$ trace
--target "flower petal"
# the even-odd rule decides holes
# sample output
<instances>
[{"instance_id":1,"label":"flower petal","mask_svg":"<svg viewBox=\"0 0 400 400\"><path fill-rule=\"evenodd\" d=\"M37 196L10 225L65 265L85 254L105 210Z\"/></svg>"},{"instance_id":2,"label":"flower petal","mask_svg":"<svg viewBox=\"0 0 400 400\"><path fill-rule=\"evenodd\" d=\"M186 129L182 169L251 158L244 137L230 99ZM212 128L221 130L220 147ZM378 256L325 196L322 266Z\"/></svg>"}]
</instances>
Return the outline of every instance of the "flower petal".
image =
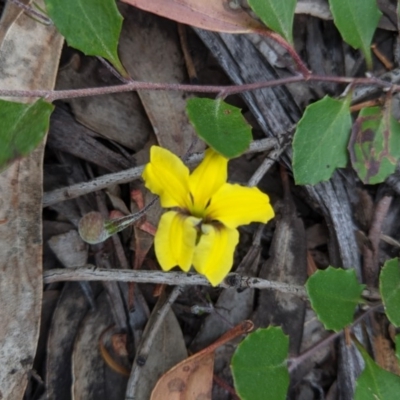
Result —
<instances>
[{"instance_id":1,"label":"flower petal","mask_svg":"<svg viewBox=\"0 0 400 400\"><path fill-rule=\"evenodd\" d=\"M197 216L202 217L205 215L205 209L213 194L217 192L222 185L227 181L227 166L228 160L210 148L205 153L205 158L192 173L189 178L189 188L193 198L193 205L190 209L192 213Z\"/></svg>"},{"instance_id":2,"label":"flower petal","mask_svg":"<svg viewBox=\"0 0 400 400\"><path fill-rule=\"evenodd\" d=\"M255 187L246 187L235 184L227 184L221 187L217 193L212 198L211 203L207 210L207 218L218 221L230 228L235 228L241 225L248 224L251 222L261 222L265 223L274 217L274 211L269 202L269 197L265 194Z\"/></svg>"},{"instance_id":3,"label":"flower petal","mask_svg":"<svg viewBox=\"0 0 400 400\"><path fill-rule=\"evenodd\" d=\"M239 232L235 229L230 229L223 226L215 226L208 224L202 224L202 233L200 240L195 250L193 258L193 264L197 272L206 276L210 283L214 286L218 285L225 277L229 272L232 267L233 263L234 250L239 240Z\"/></svg>"},{"instance_id":4,"label":"flower petal","mask_svg":"<svg viewBox=\"0 0 400 400\"><path fill-rule=\"evenodd\" d=\"M162 207L177 207L188 208L189 194L188 182L189 178L189 170L178 157L166 149L156 146L152 146L150 152L150 163L147 164L143 172L142 176L145 182L145 186L153 193L159 195Z\"/></svg>"},{"instance_id":5,"label":"flower petal","mask_svg":"<svg viewBox=\"0 0 400 400\"><path fill-rule=\"evenodd\" d=\"M167 271L176 266L178 266L186 272L191 268L197 235L197 231L195 227L201 220L193 217L188 217L175 211L169 211L162 215L157 230L154 243L156 256L163 270Z\"/></svg>"}]
</instances>

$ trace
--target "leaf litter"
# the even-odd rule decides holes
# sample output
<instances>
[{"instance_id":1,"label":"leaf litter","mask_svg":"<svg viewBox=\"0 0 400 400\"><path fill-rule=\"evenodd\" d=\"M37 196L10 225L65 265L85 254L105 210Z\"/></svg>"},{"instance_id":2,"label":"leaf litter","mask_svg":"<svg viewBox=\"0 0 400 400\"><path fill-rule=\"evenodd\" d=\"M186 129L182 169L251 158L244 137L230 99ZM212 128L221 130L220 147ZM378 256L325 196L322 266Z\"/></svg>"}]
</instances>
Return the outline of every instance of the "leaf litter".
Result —
<instances>
[{"instance_id":1,"label":"leaf litter","mask_svg":"<svg viewBox=\"0 0 400 400\"><path fill-rule=\"evenodd\" d=\"M40 300L42 296L40 251L41 241L30 242L18 253L28 258L18 266L29 264L32 269L19 273L18 278L25 277L24 292L12 293L12 316L17 309L26 311L25 328L13 326L14 331L31 332L31 337L26 336L12 345L17 358L25 362L0 390L4 398L22 398L27 383L26 399L36 399L45 396L51 399L124 399L132 378L125 375L134 367L139 371L140 385L134 386L130 394L146 400L155 388L163 388L151 398L168 400L164 384L171 389L183 387L177 380L175 386L158 379L169 370L175 371L188 362L194 369L187 381L196 382L200 393L214 399L236 399L229 365L239 340L227 343L215 352L196 360L196 354L239 322L250 317L261 327L281 324L290 338L290 358L305 351L327 335L321 324L317 323L310 306L300 299L270 291L261 291L252 288L223 290L197 287L182 291L157 328L159 308L168 303L169 289L146 284L57 283L46 286L42 312L48 315L42 322L39 339L47 345L38 348L34 365L37 374L26 375L26 371L32 368L39 326ZM133 93L60 101L53 116L44 161L45 186L48 190L90 180L97 176L147 163L150 145L158 143L183 157L193 143L192 151L202 151L202 142L194 143L195 135L184 110L190 93L143 91L137 94ZM293 284L303 284L308 272L317 266L348 264L336 240L342 241L335 214L330 208L335 202L329 185L333 185L343 208L356 215L358 190L367 190L376 203L382 195L380 188L365 188L361 183L353 184L351 178L345 183L334 175L333 182L305 192L291 183L291 177L282 178L276 165L260 183L260 188L269 194L281 216L266 226L251 225L241 228L241 240L236 253L235 272ZM76 241L76 226L80 216L91 210L100 211L105 215L114 209L135 211L152 199L138 180L109 191L108 199L98 194L82 197L55 205L43 211L45 246L45 268L67 268L92 264L96 267L158 269L151 246L154 235L143 226L157 226L161 208L155 206L129 231L100 245L90 247L88 254ZM122 4L120 10L125 19L119 44L119 56L125 68L134 79L155 82L183 83L189 81L176 23ZM244 38L198 32L201 39L188 29L189 52L201 83L253 82L260 79L260 64L267 62L277 66L277 60L265 59L271 52L262 52L262 40L251 43ZM260 91L260 99L248 93L243 97L231 96L226 101L255 116L250 119L255 139L287 131L291 124L298 121L298 105L315 95L311 92L304 93L292 88ZM349 394L351 389L336 372L334 366L354 376L344 365L355 357L351 350L341 350L339 359L334 348L327 346L292 371L289 399L309 398L311 392L323 393L327 398L335 393ZM8 197L2 195L0 210L14 210L15 214L1 214L0 220L28 221L39 233L41 224L40 196L34 195L40 186L42 170L40 159L43 149L39 148L36 153L14 164L0 178L6 180L2 194L15 189L25 208L6 208ZM57 88L90 87L117 83L116 79L100 61L65 48L57 80ZM267 154L243 156L232 164L232 174L244 185ZM394 352L387 321L374 324L375 346L385 359L393 359ZM383 232L398 241L396 226L400 209L395 203L389 210ZM49 83L33 83L30 88L47 88L54 83L57 60L53 59L46 64L53 67ZM323 50L310 41L302 43L309 58ZM394 254L393 245L380 247L378 260ZM56 139L57 132L71 124L79 136L69 137L67 131ZM329 228L306 243L306 232L317 231L321 225ZM140 358L141 353L151 332L156 332L145 358ZM3 274L1 281L11 289L15 281L11 275ZM318 27L321 37L328 41L329 23ZM7 329L8 318L1 333L9 340L18 338ZM328 69L334 69L340 57L331 57L326 61ZM7 396L15 382L22 383L13 397ZM312 17L300 16L295 23L304 26ZM12 230L0 236L12 242L16 235ZM226 15L232 15L230 11L219 21L221 31L226 31ZM192 8L188 22L200 27ZM347 63L357 63L354 53L347 51ZM230 29L252 30L242 22ZM15 359L9 358L2 368L11 369ZM343 50L331 43L333 55ZM132 193L140 193L141 201L132 200ZM17 74L29 81L29 73L25 71ZM170 14L179 2L170 1ZM55 48L60 48L61 39L53 39ZM170 399L192 399L187 394ZM349 220L345 225L362 230L364 226L355 227ZM307 248L320 258L310 258ZM243 64L240 75L234 68ZM324 191L328 197L318 201ZM16 10L9 4L7 13ZM79 139L80 147L71 148ZM12 175L18 163L18 175ZM49 58L49 49L42 55ZM383 73L378 66L375 74ZM24 171L29 174L29 186ZM12 85L6 80L4 88Z\"/></svg>"}]
</instances>

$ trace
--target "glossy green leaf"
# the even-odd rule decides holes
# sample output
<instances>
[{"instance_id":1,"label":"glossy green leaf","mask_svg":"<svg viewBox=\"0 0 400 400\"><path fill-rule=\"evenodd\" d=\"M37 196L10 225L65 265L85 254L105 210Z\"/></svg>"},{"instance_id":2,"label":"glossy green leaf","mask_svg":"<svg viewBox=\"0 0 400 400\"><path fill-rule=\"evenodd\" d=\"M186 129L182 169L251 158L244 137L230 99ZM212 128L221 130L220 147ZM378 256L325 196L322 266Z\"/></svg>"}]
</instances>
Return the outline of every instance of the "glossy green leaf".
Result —
<instances>
[{"instance_id":1,"label":"glossy green leaf","mask_svg":"<svg viewBox=\"0 0 400 400\"><path fill-rule=\"evenodd\" d=\"M294 136L293 145L293 171L296 184L315 184L329 179L336 168L345 167L348 161L347 147L352 123L349 106L349 98L342 101L336 100L327 96L322 99L312 104L307 107L303 116L299 122Z\"/></svg>"},{"instance_id":2,"label":"glossy green leaf","mask_svg":"<svg viewBox=\"0 0 400 400\"><path fill-rule=\"evenodd\" d=\"M117 48L123 19L117 8L115 0L45 0L48 13L59 31L63 35L70 46L80 50L86 55L99 56L108 60L125 78L127 74L118 57Z\"/></svg>"},{"instance_id":3,"label":"glossy green leaf","mask_svg":"<svg viewBox=\"0 0 400 400\"><path fill-rule=\"evenodd\" d=\"M193 98L188 100L186 109L190 120L195 129L197 134L211 147L216 151L228 158L233 158L242 154L249 146L252 139L251 127L244 118L239 108L232 106L221 100L216 100L205 98Z\"/></svg>"},{"instance_id":4,"label":"glossy green leaf","mask_svg":"<svg viewBox=\"0 0 400 400\"><path fill-rule=\"evenodd\" d=\"M251 8L264 23L272 30L278 33L290 43L293 43L292 30L296 4L297 0L249 0L248 2Z\"/></svg>"},{"instance_id":5,"label":"glossy green leaf","mask_svg":"<svg viewBox=\"0 0 400 400\"><path fill-rule=\"evenodd\" d=\"M400 123L389 114L391 110L385 110L380 107L370 107L362 109L356 121L353 126L350 142L348 147L353 168L357 171L359 178L366 184L375 184L383 182L387 177L395 171L397 163L400 158Z\"/></svg>"},{"instance_id":6,"label":"glossy green leaf","mask_svg":"<svg viewBox=\"0 0 400 400\"><path fill-rule=\"evenodd\" d=\"M400 377L379 367L360 344L356 344L365 362L365 367L363 371L356 381L356 387L354 399L357 400L393 400L399 398L400 388Z\"/></svg>"},{"instance_id":7,"label":"glossy green leaf","mask_svg":"<svg viewBox=\"0 0 400 400\"><path fill-rule=\"evenodd\" d=\"M310 299L312 308L316 313L320 321L324 324L325 328L330 330L339 331L352 322L355 308L362 300L361 294L365 286L358 282L354 269L347 270L330 267L325 270L319 270L310 277L306 284L306 289Z\"/></svg>"},{"instance_id":8,"label":"glossy green leaf","mask_svg":"<svg viewBox=\"0 0 400 400\"><path fill-rule=\"evenodd\" d=\"M41 99L33 103L19 103L0 100L0 170L4 169L7 165L19 157L26 156L36 148L42 140L48 131L50 115L55 107Z\"/></svg>"},{"instance_id":9,"label":"glossy green leaf","mask_svg":"<svg viewBox=\"0 0 400 400\"><path fill-rule=\"evenodd\" d=\"M289 374L286 365L286 361L288 354L289 338L285 335L280 327L270 327L266 329L258 329L246 337L240 344L233 355L231 365L235 388L241 400L285 400L289 384Z\"/></svg>"},{"instance_id":10,"label":"glossy green leaf","mask_svg":"<svg viewBox=\"0 0 400 400\"><path fill-rule=\"evenodd\" d=\"M356 49L361 49L366 59L368 68L372 68L372 60L370 47L374 33L377 27L382 14L379 10L376 0L329 0L331 11L336 25L344 40L349 44Z\"/></svg>"},{"instance_id":11,"label":"glossy green leaf","mask_svg":"<svg viewBox=\"0 0 400 400\"><path fill-rule=\"evenodd\" d=\"M390 260L386 261L381 271L379 280L380 290L381 295L385 308L388 319L396 326L400 326L400 267L398 257Z\"/></svg>"}]
</instances>

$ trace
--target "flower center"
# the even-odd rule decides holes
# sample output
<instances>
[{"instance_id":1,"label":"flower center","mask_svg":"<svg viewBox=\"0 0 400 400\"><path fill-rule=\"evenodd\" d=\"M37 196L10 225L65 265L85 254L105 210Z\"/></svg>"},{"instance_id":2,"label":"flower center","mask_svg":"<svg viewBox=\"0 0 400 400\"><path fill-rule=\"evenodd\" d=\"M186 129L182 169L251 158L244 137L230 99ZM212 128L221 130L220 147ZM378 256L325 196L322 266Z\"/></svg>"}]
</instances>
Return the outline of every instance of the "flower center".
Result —
<instances>
[{"instance_id":1,"label":"flower center","mask_svg":"<svg viewBox=\"0 0 400 400\"><path fill-rule=\"evenodd\" d=\"M199 218L206 222L207 216L207 209L208 207L211 203L211 198L209 199L205 205L204 204L200 204L196 202L194 197L192 193L189 192L190 201L189 205L188 210L187 210L189 214L197 218Z\"/></svg>"}]
</instances>

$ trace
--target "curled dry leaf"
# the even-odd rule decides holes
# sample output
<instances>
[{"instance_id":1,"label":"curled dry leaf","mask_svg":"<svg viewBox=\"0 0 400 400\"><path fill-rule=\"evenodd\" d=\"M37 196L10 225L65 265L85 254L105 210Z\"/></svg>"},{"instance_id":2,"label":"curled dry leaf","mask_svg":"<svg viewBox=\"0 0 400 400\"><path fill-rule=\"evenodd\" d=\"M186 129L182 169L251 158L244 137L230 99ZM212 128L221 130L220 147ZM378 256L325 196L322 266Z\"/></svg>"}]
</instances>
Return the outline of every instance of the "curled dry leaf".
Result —
<instances>
[{"instance_id":1,"label":"curled dry leaf","mask_svg":"<svg viewBox=\"0 0 400 400\"><path fill-rule=\"evenodd\" d=\"M10 400L22 399L28 379L28 374L32 367L39 331L42 294L42 165L44 145L40 145L31 155L24 159L15 161L8 169L0 174L0 269L1 273L0 286L0 344L0 398ZM53 88L59 60L63 39L57 32L54 26L46 26L35 21L12 3L7 2L0 24L0 87L4 89L29 90L41 89L48 90ZM43 1L38 1L39 6L43 6Z\"/></svg>"},{"instance_id":2,"label":"curled dry leaf","mask_svg":"<svg viewBox=\"0 0 400 400\"><path fill-rule=\"evenodd\" d=\"M266 29L263 25L249 15L239 7L232 7L230 2L223 0L205 0L201 1L195 0L155 0L151 1L145 0L121 0L124 2L141 9L175 21L200 28L219 32L236 33L248 33Z\"/></svg>"}]
</instances>

